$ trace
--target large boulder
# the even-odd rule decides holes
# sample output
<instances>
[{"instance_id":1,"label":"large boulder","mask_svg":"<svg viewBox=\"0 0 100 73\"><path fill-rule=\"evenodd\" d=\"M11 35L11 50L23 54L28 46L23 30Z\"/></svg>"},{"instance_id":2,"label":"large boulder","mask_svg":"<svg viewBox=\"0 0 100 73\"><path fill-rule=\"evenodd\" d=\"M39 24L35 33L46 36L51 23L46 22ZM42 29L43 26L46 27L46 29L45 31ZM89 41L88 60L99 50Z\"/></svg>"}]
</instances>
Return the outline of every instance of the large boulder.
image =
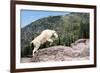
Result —
<instances>
[{"instance_id":1,"label":"large boulder","mask_svg":"<svg viewBox=\"0 0 100 73\"><path fill-rule=\"evenodd\" d=\"M39 50L32 58L31 61L34 62L39 62L52 61L70 61L74 60L83 59L81 55L82 51L73 49L73 48L65 46L55 46L51 47ZM86 56L88 55L85 55L84 59L88 59L87 58Z\"/></svg>"},{"instance_id":2,"label":"large boulder","mask_svg":"<svg viewBox=\"0 0 100 73\"><path fill-rule=\"evenodd\" d=\"M89 40L90 39L80 39L71 44L71 46L60 46L62 45L50 47L42 49L39 49L37 53L35 53L35 55L31 58L27 57L29 58L22 58L21 62L25 62L23 63L28 62L39 62L54 61L66 61L81 60L85 60L83 59L88 60L89 58L90 51L89 53L90 46L89 43L90 45Z\"/></svg>"},{"instance_id":3,"label":"large boulder","mask_svg":"<svg viewBox=\"0 0 100 73\"><path fill-rule=\"evenodd\" d=\"M74 50L80 51L79 52L80 54L78 55L83 56L89 56L89 51L90 47L89 43L90 45L89 39L80 39L71 44L71 46L73 49Z\"/></svg>"}]
</instances>

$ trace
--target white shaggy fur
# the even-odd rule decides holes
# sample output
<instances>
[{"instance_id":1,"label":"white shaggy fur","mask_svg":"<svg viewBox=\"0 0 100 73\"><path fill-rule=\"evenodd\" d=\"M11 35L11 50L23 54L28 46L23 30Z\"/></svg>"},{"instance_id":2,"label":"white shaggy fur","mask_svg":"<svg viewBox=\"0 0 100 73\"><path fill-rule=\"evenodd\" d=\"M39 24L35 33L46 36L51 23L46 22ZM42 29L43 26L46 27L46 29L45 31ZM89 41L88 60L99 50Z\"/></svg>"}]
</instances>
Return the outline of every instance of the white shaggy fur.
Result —
<instances>
[{"instance_id":1,"label":"white shaggy fur","mask_svg":"<svg viewBox=\"0 0 100 73\"><path fill-rule=\"evenodd\" d=\"M35 39L31 41L31 45L33 42L34 47L33 54L34 57L34 53L37 52L37 51L41 44L43 44L47 41L50 42L51 45L53 41L54 40L50 38L53 36L56 38L58 38L58 36L56 32L57 31L47 29L43 31L42 31L40 35L35 38Z\"/></svg>"}]
</instances>

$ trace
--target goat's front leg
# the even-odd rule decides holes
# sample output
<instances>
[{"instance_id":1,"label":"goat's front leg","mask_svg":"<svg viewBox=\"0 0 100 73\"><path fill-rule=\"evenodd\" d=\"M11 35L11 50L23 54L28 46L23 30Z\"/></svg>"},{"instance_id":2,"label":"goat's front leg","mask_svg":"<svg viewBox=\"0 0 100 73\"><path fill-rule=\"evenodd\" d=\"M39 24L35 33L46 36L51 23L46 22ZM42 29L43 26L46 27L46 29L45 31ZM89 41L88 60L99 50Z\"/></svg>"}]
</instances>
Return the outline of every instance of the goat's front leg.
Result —
<instances>
[{"instance_id":1,"label":"goat's front leg","mask_svg":"<svg viewBox=\"0 0 100 73\"><path fill-rule=\"evenodd\" d=\"M40 44L37 44L34 49L33 51L33 55L34 57L34 53L37 52L37 51L40 46Z\"/></svg>"},{"instance_id":2,"label":"goat's front leg","mask_svg":"<svg viewBox=\"0 0 100 73\"><path fill-rule=\"evenodd\" d=\"M53 41L52 39L48 39L47 41L51 43L49 44L52 45Z\"/></svg>"}]
</instances>

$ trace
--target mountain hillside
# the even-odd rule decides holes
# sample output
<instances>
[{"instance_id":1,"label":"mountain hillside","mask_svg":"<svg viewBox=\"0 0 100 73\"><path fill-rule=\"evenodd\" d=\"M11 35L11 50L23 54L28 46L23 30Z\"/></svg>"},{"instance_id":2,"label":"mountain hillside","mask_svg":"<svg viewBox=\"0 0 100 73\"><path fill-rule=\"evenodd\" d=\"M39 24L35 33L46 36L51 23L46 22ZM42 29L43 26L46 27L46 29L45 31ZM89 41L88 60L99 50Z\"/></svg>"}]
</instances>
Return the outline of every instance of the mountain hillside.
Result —
<instances>
[{"instance_id":1,"label":"mountain hillside","mask_svg":"<svg viewBox=\"0 0 100 73\"><path fill-rule=\"evenodd\" d=\"M50 29L55 30L58 34L59 35L58 39L54 41L53 45L51 45L51 46L58 45L67 46L71 46L69 45L78 39L83 38L89 38L89 14L87 13L68 13L70 14L55 16L50 16L39 19L33 22L32 22L26 26L22 28L21 29L21 56L24 57L30 54L32 54L32 49L30 47L30 41L31 41L37 36L44 30L46 29ZM50 47L50 44L49 46L47 42L46 44L43 45L39 48L45 48Z\"/></svg>"}]
</instances>

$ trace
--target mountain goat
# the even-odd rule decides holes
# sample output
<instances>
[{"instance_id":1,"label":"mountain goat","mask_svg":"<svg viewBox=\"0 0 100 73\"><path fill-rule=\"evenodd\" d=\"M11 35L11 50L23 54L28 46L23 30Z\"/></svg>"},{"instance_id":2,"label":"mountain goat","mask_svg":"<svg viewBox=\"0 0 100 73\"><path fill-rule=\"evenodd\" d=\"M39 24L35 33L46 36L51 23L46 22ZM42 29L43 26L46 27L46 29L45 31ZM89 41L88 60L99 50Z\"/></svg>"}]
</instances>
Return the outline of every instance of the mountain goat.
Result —
<instances>
[{"instance_id":1,"label":"mountain goat","mask_svg":"<svg viewBox=\"0 0 100 73\"><path fill-rule=\"evenodd\" d=\"M33 51L33 55L34 57L34 53L37 52L37 51L41 44L43 44L48 41L48 43L49 41L51 45L53 41L52 36L55 36L53 37L58 38L58 36L56 32L57 31L47 29L43 31L42 30L41 34L32 40L31 43L34 47Z\"/></svg>"}]
</instances>

